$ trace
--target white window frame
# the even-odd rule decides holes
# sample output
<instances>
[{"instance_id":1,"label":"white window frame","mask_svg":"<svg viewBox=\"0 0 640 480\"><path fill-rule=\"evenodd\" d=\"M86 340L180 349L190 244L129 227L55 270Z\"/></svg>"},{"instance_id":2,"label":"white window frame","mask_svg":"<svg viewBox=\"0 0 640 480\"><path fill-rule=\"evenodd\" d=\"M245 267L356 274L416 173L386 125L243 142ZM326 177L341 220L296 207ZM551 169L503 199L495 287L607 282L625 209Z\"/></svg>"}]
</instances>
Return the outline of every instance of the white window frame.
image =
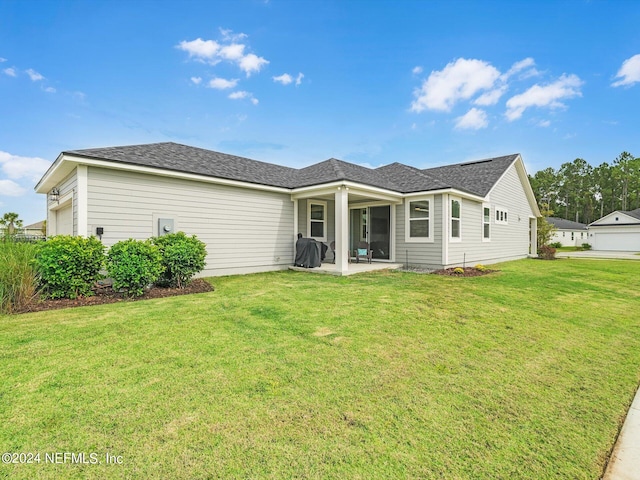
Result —
<instances>
[{"instance_id":1,"label":"white window frame","mask_svg":"<svg viewBox=\"0 0 640 480\"><path fill-rule=\"evenodd\" d=\"M481 237L483 242L491 242L491 229L492 231L491 223L492 215L491 206L488 204L482 204L482 208L481 231ZM489 229L489 236L485 238L485 225L488 225ZM485 218L485 209L489 209L489 213L488 222Z\"/></svg>"},{"instance_id":2,"label":"white window frame","mask_svg":"<svg viewBox=\"0 0 640 480\"><path fill-rule=\"evenodd\" d=\"M419 197L410 197L405 199L405 242L410 243L434 243L434 238L433 232L434 228L434 223L433 219L434 205L433 196L421 196ZM419 201L427 201L429 205L429 215L427 219L429 226L429 235L425 237L410 237L410 222L412 221L410 217L410 206L411 202L417 202ZM414 219L413 221L426 220L424 219Z\"/></svg>"},{"instance_id":3,"label":"white window frame","mask_svg":"<svg viewBox=\"0 0 640 480\"><path fill-rule=\"evenodd\" d=\"M462 200L460 197L450 196L449 199L449 238L451 242L462 242ZM460 206L458 219L453 217L453 204L454 200L458 202ZM458 229L459 233L459 237L453 237L453 221L456 220L459 222L459 227Z\"/></svg>"},{"instance_id":4,"label":"white window frame","mask_svg":"<svg viewBox=\"0 0 640 480\"><path fill-rule=\"evenodd\" d=\"M495 223L497 224L508 225L508 210L504 208L499 207L495 207Z\"/></svg>"},{"instance_id":5,"label":"white window frame","mask_svg":"<svg viewBox=\"0 0 640 480\"><path fill-rule=\"evenodd\" d=\"M328 210L326 201L314 200L307 200L307 236L316 240L326 242L327 240L327 225L328 227L327 216ZM323 223L323 237L311 237L311 227L312 221L317 223L319 222ZM311 220L311 209L312 205L317 205L323 207L323 220Z\"/></svg>"}]
</instances>

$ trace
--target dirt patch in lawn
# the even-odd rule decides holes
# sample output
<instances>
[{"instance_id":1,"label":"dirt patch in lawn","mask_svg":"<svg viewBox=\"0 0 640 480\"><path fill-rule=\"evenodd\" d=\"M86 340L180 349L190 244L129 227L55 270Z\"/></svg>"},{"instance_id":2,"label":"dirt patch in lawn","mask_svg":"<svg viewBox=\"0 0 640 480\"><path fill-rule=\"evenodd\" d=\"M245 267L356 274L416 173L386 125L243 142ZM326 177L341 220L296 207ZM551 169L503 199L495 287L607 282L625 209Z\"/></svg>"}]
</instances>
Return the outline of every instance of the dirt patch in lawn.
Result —
<instances>
[{"instance_id":1,"label":"dirt patch in lawn","mask_svg":"<svg viewBox=\"0 0 640 480\"><path fill-rule=\"evenodd\" d=\"M35 299L24 308L14 313L23 313L58 309L75 307L116 303L126 301L136 301L156 298L160 298L197 293L203 293L213 291L214 287L206 281L202 279L195 279L186 288L164 288L155 286L146 291L143 296L135 298L128 298L121 293L114 291L110 286L97 288L94 295L89 297L82 297L74 299Z\"/></svg>"},{"instance_id":2,"label":"dirt patch in lawn","mask_svg":"<svg viewBox=\"0 0 640 480\"><path fill-rule=\"evenodd\" d=\"M482 269L482 270L471 267L467 267L463 269L460 267L455 268L451 268L438 270L432 272L432 273L440 275L459 277L474 277L486 275L492 273L496 272L499 270ZM458 272L461 268L464 272Z\"/></svg>"}]
</instances>

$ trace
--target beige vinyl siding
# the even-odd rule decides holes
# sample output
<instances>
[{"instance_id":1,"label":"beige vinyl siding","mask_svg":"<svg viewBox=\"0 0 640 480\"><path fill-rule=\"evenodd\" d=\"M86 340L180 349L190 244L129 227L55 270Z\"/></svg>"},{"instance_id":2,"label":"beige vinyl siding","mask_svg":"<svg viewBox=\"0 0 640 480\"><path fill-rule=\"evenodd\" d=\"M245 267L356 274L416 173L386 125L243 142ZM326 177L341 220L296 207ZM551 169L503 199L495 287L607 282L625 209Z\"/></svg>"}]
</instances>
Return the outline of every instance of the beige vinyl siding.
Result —
<instances>
[{"instance_id":1,"label":"beige vinyl siding","mask_svg":"<svg viewBox=\"0 0 640 480\"><path fill-rule=\"evenodd\" d=\"M64 180L57 185L60 193L59 195L59 199L67 198L68 194L71 193L71 198L72 232L62 232L65 233L69 233L73 235L77 235L77 171L75 168ZM61 234L57 228L53 229L52 226L57 224L58 212L57 214L59 202L49 200L49 196L47 193L47 201L48 211L47 220L49 235L56 235ZM65 216L64 211L61 216ZM61 210L68 207L64 207L59 210Z\"/></svg>"},{"instance_id":2,"label":"beige vinyl siding","mask_svg":"<svg viewBox=\"0 0 640 480\"><path fill-rule=\"evenodd\" d=\"M529 255L529 218L532 214L531 208L527 199L515 166L512 165L491 192L484 205L489 205L491 209L490 234L490 241L483 243L483 203L463 198L461 208L461 242L449 242L447 266L457 266L465 263L468 267L479 263L484 264L489 264L513 259L524 258ZM508 211L508 224L495 223L495 207Z\"/></svg>"},{"instance_id":3,"label":"beige vinyl siding","mask_svg":"<svg viewBox=\"0 0 640 480\"><path fill-rule=\"evenodd\" d=\"M207 265L201 275L209 276L283 269L292 263L293 240L293 203L288 194L212 184L201 182L93 167L88 168L88 231L94 235L97 227L104 227L103 242L107 247L127 238L144 239L158 235L158 218L174 219L174 230L197 235L207 246Z\"/></svg>"},{"instance_id":4,"label":"beige vinyl siding","mask_svg":"<svg viewBox=\"0 0 640 480\"><path fill-rule=\"evenodd\" d=\"M408 243L405 240L405 230L406 226L405 211L405 203L395 206L396 218L396 251L395 260L399 263L404 263L408 261L409 266L424 268L431 268L435 269L442 268L442 195L435 195L433 199L431 207L430 227L431 228L434 242L416 243L412 242ZM410 201L412 198L406 198L404 202Z\"/></svg>"}]
</instances>

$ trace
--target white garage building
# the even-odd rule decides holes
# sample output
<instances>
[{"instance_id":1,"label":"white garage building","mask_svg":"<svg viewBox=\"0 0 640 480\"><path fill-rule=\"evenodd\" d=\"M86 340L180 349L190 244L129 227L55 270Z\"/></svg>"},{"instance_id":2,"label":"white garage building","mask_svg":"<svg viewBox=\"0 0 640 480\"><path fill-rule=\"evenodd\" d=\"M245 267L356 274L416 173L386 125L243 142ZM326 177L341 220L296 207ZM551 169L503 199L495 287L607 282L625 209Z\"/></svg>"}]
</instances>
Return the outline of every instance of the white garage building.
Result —
<instances>
[{"instance_id":1,"label":"white garage building","mask_svg":"<svg viewBox=\"0 0 640 480\"><path fill-rule=\"evenodd\" d=\"M623 251L640 252L640 208L630 211L615 211L592 223L588 226L589 234L589 239L593 249L603 251Z\"/></svg>"}]
</instances>

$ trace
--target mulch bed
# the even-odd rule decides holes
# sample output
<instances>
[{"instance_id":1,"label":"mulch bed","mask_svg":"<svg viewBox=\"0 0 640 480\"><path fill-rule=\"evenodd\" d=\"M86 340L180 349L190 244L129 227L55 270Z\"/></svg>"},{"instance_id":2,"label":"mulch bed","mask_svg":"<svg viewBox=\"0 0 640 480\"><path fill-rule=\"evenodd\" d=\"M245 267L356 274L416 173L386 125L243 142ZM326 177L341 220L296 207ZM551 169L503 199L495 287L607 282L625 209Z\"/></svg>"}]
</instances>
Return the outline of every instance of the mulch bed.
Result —
<instances>
[{"instance_id":1,"label":"mulch bed","mask_svg":"<svg viewBox=\"0 0 640 480\"><path fill-rule=\"evenodd\" d=\"M195 279L186 288L164 288L155 286L145 292L144 296L133 298L126 297L121 293L115 291L110 287L103 287L97 288L94 296L74 299L36 299L24 308L14 313L23 313L84 306L136 301L156 298L160 298L197 293L203 293L213 291L214 287L206 281L202 279Z\"/></svg>"},{"instance_id":2,"label":"mulch bed","mask_svg":"<svg viewBox=\"0 0 640 480\"><path fill-rule=\"evenodd\" d=\"M452 268L437 270L431 273L441 275L459 277L474 277L486 275L492 273L499 271L497 270L491 270L489 269L481 270L471 267L467 267L463 269L465 273L458 273L454 272L455 268Z\"/></svg>"}]
</instances>

